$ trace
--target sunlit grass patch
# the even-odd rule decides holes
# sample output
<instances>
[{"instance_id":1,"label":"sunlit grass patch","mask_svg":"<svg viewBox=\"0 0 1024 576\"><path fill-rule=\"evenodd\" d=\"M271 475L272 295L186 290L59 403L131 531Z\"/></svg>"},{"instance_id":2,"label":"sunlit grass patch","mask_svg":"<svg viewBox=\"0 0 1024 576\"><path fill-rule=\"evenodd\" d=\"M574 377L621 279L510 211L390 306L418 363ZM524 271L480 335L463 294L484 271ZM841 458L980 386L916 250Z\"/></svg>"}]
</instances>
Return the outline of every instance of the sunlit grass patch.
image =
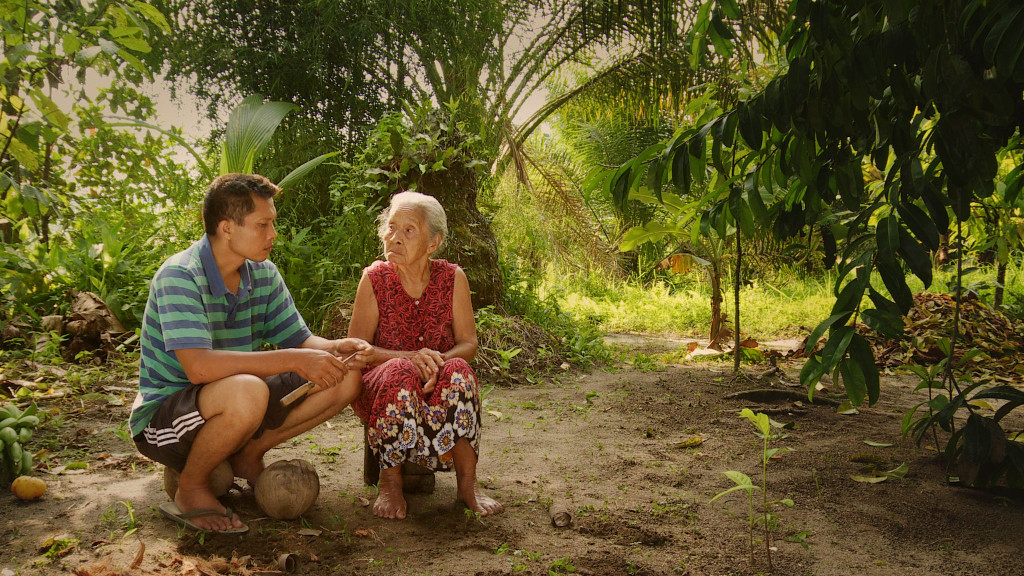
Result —
<instances>
[{"instance_id":1,"label":"sunlit grass patch","mask_svg":"<svg viewBox=\"0 0 1024 576\"><path fill-rule=\"evenodd\" d=\"M674 285L664 281L658 281L644 285L601 277L576 278L550 274L541 289L546 294L553 295L566 312L593 323L598 329L608 332L634 332L671 335L685 337L706 337L711 323L711 288L706 279L685 277ZM763 280L744 285L740 292L741 332L758 339L793 338L802 337L825 317L833 302L831 278L800 278L779 276L782 280ZM730 285L723 292L723 310L732 324L733 294Z\"/></svg>"}]
</instances>

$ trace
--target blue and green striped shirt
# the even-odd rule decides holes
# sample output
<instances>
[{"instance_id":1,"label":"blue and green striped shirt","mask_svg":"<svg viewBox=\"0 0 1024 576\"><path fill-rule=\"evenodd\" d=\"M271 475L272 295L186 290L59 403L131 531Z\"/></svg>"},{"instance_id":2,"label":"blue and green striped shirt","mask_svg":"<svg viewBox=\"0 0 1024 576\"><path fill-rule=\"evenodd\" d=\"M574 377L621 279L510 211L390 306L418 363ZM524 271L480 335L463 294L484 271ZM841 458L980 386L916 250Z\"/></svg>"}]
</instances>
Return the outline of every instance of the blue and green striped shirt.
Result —
<instances>
[{"instance_id":1,"label":"blue and green striped shirt","mask_svg":"<svg viewBox=\"0 0 1024 576\"><path fill-rule=\"evenodd\" d=\"M276 267L271 261L257 262L247 260L240 270L241 278L237 295L228 291L216 263L208 237L204 236L187 249L169 258L152 279L141 332L140 398L136 400L130 419L132 434L137 435L144 429L162 400L190 383L174 351L180 349L202 349L244 351L257 351L266 342L284 348L297 347L312 335L298 311Z\"/></svg>"}]
</instances>

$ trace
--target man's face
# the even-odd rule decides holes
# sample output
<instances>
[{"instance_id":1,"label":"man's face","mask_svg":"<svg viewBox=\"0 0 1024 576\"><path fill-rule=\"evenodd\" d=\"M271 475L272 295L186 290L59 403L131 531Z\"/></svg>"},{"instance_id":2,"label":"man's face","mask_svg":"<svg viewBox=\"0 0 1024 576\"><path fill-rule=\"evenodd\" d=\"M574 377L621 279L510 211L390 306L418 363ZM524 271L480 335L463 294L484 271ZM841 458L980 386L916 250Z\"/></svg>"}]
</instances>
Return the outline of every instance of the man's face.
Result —
<instances>
[{"instance_id":1,"label":"man's face","mask_svg":"<svg viewBox=\"0 0 1024 576\"><path fill-rule=\"evenodd\" d=\"M277 235L274 223L276 219L277 211L271 198L254 197L254 211L246 215L241 225L229 220L224 222L224 231L227 237L229 246L233 252L250 260L260 262L267 259L273 247L273 242Z\"/></svg>"}]
</instances>

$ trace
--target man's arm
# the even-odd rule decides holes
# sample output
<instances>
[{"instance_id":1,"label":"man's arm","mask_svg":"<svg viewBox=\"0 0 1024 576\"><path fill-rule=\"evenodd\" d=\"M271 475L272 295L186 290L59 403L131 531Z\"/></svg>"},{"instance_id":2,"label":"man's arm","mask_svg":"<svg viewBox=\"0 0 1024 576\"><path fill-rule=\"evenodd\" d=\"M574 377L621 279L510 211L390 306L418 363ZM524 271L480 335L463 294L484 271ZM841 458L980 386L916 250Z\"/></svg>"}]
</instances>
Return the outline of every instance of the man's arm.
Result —
<instances>
[{"instance_id":1,"label":"man's arm","mask_svg":"<svg viewBox=\"0 0 1024 576\"><path fill-rule=\"evenodd\" d=\"M190 382L194 384L202 384L241 374L250 374L261 378L285 372L295 372L318 385L329 387L344 376L348 369L342 360L326 350L302 347L277 350L252 352L203 349L180 349L174 351Z\"/></svg>"},{"instance_id":2,"label":"man's arm","mask_svg":"<svg viewBox=\"0 0 1024 576\"><path fill-rule=\"evenodd\" d=\"M348 368L362 369L373 355L373 346L361 338L347 338L330 340L312 334L299 347L326 351L342 359Z\"/></svg>"}]
</instances>

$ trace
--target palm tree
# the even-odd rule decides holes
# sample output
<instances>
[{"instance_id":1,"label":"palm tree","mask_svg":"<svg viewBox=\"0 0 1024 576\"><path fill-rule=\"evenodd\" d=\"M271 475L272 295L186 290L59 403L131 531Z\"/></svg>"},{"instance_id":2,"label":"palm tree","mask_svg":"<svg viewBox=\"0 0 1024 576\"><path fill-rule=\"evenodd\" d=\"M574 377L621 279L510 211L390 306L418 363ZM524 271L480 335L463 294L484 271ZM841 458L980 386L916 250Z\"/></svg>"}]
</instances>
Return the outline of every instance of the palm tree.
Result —
<instances>
[{"instance_id":1,"label":"palm tree","mask_svg":"<svg viewBox=\"0 0 1024 576\"><path fill-rule=\"evenodd\" d=\"M720 28L728 15L736 22L737 29L752 34L765 28L746 24L780 20L775 2L759 2L747 12L734 11L735 2L724 1L720 10L711 2L593 2L589 0L463 0L448 2L350 0L326 3L307 0L283 6L271 0L169 0L169 7L181 25L169 73L171 78L195 78L193 89L214 99L227 87L299 103L303 117L321 126L318 133L339 143L334 149L357 142L384 110L398 110L403 102L431 102L438 106L459 100L472 119L467 130L482 137L482 156L498 174L510 166L524 176L527 170L523 144L544 120L566 103L585 94L614 93L610 87L648 90L636 101L652 96L651 102L668 103L686 101L688 88L705 77L691 72L684 55L690 28L703 12L712 12ZM607 56L588 80L561 90L527 122L518 127L515 120L534 96L547 90L555 73L568 64L593 62L597 55ZM473 227L483 245L496 245L488 223L483 218ZM439 184L479 187L475 178L456 178ZM471 196L476 192L461 188L435 192ZM489 275L500 278L496 263L484 265ZM717 61L729 62L729 55L719 55Z\"/></svg>"}]
</instances>

